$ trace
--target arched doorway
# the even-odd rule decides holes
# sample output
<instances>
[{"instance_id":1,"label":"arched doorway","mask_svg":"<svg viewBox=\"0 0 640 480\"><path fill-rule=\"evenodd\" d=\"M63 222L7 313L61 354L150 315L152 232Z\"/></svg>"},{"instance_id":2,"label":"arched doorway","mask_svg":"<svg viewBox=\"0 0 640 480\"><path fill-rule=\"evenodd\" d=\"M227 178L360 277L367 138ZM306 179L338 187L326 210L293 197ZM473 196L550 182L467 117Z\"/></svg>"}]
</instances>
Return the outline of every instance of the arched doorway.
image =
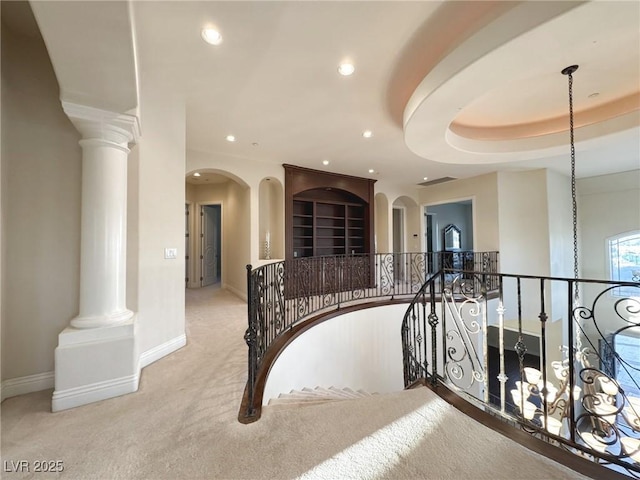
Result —
<instances>
[{"instance_id":1,"label":"arched doorway","mask_svg":"<svg viewBox=\"0 0 640 480\"><path fill-rule=\"evenodd\" d=\"M186 177L185 196L186 228L185 239L187 255L186 261L187 287L194 288L217 284L241 296L246 295L246 273L245 266L250 260L250 190L247 184L227 172L211 169L201 169L190 173Z\"/></svg>"}]
</instances>

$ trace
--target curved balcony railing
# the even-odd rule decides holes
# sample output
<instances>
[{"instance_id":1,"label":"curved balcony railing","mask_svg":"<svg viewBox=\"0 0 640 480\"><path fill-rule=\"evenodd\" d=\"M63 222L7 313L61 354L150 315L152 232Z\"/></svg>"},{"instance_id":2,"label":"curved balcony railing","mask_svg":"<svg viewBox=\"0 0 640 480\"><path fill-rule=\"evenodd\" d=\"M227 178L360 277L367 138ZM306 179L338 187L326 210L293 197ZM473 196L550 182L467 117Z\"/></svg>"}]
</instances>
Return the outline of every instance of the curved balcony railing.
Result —
<instances>
[{"instance_id":1,"label":"curved balcony railing","mask_svg":"<svg viewBox=\"0 0 640 480\"><path fill-rule=\"evenodd\" d=\"M429 277L407 309L402 326L404 377L406 387L420 381L444 384L479 407L542 439L606 466L620 474L640 479L640 282L614 282L501 274L483 271L457 273L445 270ZM486 294L497 285L497 295Z\"/></svg>"},{"instance_id":2,"label":"curved balcony railing","mask_svg":"<svg viewBox=\"0 0 640 480\"><path fill-rule=\"evenodd\" d=\"M262 400L258 385L265 376L265 361L276 342L314 315L373 300L380 301L408 300L414 297L431 273L447 266L465 267L470 270L498 272L498 252L478 252L462 251L458 252L372 254L300 258L268 264L255 269L247 265L248 317L248 328L244 336L249 348L248 357L248 379L239 417L240 422L248 423L259 419Z\"/></svg>"}]
</instances>

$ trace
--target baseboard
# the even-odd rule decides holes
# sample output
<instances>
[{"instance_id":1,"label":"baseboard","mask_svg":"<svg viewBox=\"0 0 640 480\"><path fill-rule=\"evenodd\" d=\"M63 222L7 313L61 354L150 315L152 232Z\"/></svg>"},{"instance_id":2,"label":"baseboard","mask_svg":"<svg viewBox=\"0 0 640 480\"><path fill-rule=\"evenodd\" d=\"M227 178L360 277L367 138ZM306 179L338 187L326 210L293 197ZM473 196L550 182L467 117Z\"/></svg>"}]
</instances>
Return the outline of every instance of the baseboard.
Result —
<instances>
[{"instance_id":1,"label":"baseboard","mask_svg":"<svg viewBox=\"0 0 640 480\"><path fill-rule=\"evenodd\" d=\"M0 389L1 391L0 396L2 402L7 398L39 391L47 389L54 388L54 371L10 379L1 382Z\"/></svg>"},{"instance_id":2,"label":"baseboard","mask_svg":"<svg viewBox=\"0 0 640 480\"><path fill-rule=\"evenodd\" d=\"M228 284L225 284L223 288L229 291L241 299L246 302L247 300L247 294L244 292Z\"/></svg>"},{"instance_id":3,"label":"baseboard","mask_svg":"<svg viewBox=\"0 0 640 480\"><path fill-rule=\"evenodd\" d=\"M139 374L131 376L67 390L54 392L52 402L52 411L58 411L136 391L138 387ZM0 382L0 401L16 396L53 388L55 384L55 375L53 371L10 379ZM186 335L183 334L143 353L140 357L140 369L179 349L186 345Z\"/></svg>"},{"instance_id":4,"label":"baseboard","mask_svg":"<svg viewBox=\"0 0 640 480\"><path fill-rule=\"evenodd\" d=\"M183 334L164 343L150 349L140 355L139 368L143 368L185 346L186 344L186 334Z\"/></svg>"},{"instance_id":5,"label":"baseboard","mask_svg":"<svg viewBox=\"0 0 640 480\"><path fill-rule=\"evenodd\" d=\"M139 380L139 374L135 374L129 376L83 386L60 391L54 391L52 399L52 411L55 412L68 409L135 392L138 388Z\"/></svg>"}]
</instances>

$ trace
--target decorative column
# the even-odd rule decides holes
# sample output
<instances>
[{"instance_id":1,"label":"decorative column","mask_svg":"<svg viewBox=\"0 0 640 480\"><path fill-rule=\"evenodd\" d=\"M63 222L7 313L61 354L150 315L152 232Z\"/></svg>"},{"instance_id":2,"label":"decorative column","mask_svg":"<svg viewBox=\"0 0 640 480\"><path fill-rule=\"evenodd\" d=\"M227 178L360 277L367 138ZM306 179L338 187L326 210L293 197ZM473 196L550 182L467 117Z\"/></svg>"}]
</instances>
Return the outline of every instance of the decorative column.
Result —
<instances>
[{"instance_id":1,"label":"decorative column","mask_svg":"<svg viewBox=\"0 0 640 480\"><path fill-rule=\"evenodd\" d=\"M138 118L132 115L120 114L62 101L63 109L82 136L82 196L79 313L58 336L58 345L55 351L55 387L52 399L52 411L58 411L137 391L139 383L139 356L136 335L136 317L126 306L127 171L129 143L136 142L139 135Z\"/></svg>"},{"instance_id":2,"label":"decorative column","mask_svg":"<svg viewBox=\"0 0 640 480\"><path fill-rule=\"evenodd\" d=\"M79 315L71 321L71 326L77 328L94 328L120 324L132 318L133 312L126 308L127 163L129 151L128 144L137 141L139 134L139 124L136 116L110 112L80 105L63 102L64 111L83 137L79 142L83 150L82 171L81 255Z\"/></svg>"}]
</instances>

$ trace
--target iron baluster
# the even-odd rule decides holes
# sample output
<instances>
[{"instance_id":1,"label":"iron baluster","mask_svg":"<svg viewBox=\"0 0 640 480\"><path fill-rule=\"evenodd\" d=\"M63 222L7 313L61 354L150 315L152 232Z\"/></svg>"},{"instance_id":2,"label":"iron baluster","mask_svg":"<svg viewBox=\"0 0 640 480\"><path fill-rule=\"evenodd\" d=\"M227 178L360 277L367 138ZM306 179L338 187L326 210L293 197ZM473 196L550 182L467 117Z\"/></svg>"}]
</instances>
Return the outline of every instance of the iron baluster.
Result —
<instances>
[{"instance_id":1,"label":"iron baluster","mask_svg":"<svg viewBox=\"0 0 640 480\"><path fill-rule=\"evenodd\" d=\"M519 363L519 367L521 382L524 378L524 359L527 349L522 337L522 317L521 294L521 280L518 276L517 281L517 304L518 326L518 340L514 348L518 356ZM520 394L521 401L519 406L520 410L520 415L524 418L524 394Z\"/></svg>"},{"instance_id":2,"label":"iron baluster","mask_svg":"<svg viewBox=\"0 0 640 480\"><path fill-rule=\"evenodd\" d=\"M482 330L481 334L483 342L483 357L484 371L488 373L484 375L484 399L485 403L489 404L489 382L488 367L489 363L488 344L487 330L488 328L487 305L487 296L486 285L483 279L480 288L480 304L482 307ZM477 277L474 274L472 277L474 284ZM475 296L475 287L473 295Z\"/></svg>"},{"instance_id":3,"label":"iron baluster","mask_svg":"<svg viewBox=\"0 0 640 480\"><path fill-rule=\"evenodd\" d=\"M505 412L506 390L506 383L508 379L505 370L504 339L504 314L505 312L504 301L503 282L502 277L499 277L499 283L498 292L499 304L497 309L499 326L499 344L500 372L498 376L498 379L500 383L500 402L501 412Z\"/></svg>"},{"instance_id":4,"label":"iron baluster","mask_svg":"<svg viewBox=\"0 0 640 480\"><path fill-rule=\"evenodd\" d=\"M435 308L435 282L431 281L429 289L430 311L429 320L429 324L431 328L431 338L432 360L432 374L431 383L435 386L437 382L437 333L436 328L438 324L438 319Z\"/></svg>"},{"instance_id":5,"label":"iron baluster","mask_svg":"<svg viewBox=\"0 0 640 480\"><path fill-rule=\"evenodd\" d=\"M545 426L548 426L548 386L547 377L546 354L546 322L548 317L545 311L545 295L544 280L540 279L540 298L541 310L539 315L539 319L541 323L541 352L540 361L541 365L543 386L541 391L543 403L543 411L545 422Z\"/></svg>"}]
</instances>

